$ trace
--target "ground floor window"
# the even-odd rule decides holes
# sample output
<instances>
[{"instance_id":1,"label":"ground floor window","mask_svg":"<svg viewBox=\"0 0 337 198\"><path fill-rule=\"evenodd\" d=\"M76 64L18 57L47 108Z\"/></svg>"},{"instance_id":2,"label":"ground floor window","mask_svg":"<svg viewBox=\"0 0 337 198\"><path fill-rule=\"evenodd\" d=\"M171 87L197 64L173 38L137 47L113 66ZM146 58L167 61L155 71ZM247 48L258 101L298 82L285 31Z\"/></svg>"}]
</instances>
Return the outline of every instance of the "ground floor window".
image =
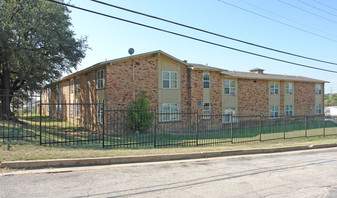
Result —
<instances>
[{"instance_id":1,"label":"ground floor window","mask_svg":"<svg viewBox=\"0 0 337 198\"><path fill-rule=\"evenodd\" d=\"M211 109L211 104L207 102L203 104L203 119L210 119Z\"/></svg>"},{"instance_id":2,"label":"ground floor window","mask_svg":"<svg viewBox=\"0 0 337 198\"><path fill-rule=\"evenodd\" d=\"M276 118L279 117L279 106L270 106L270 115L272 118Z\"/></svg>"},{"instance_id":3,"label":"ground floor window","mask_svg":"<svg viewBox=\"0 0 337 198\"><path fill-rule=\"evenodd\" d=\"M179 120L178 109L178 104L176 103L163 103L162 106L161 120L164 121L174 121Z\"/></svg>"},{"instance_id":4,"label":"ground floor window","mask_svg":"<svg viewBox=\"0 0 337 198\"><path fill-rule=\"evenodd\" d=\"M97 123L99 124L103 124L103 105L104 104L100 103L98 104L97 105Z\"/></svg>"},{"instance_id":5,"label":"ground floor window","mask_svg":"<svg viewBox=\"0 0 337 198\"><path fill-rule=\"evenodd\" d=\"M287 105L286 104L285 109L286 116L293 116L293 105Z\"/></svg>"},{"instance_id":6,"label":"ground floor window","mask_svg":"<svg viewBox=\"0 0 337 198\"><path fill-rule=\"evenodd\" d=\"M78 103L76 103L76 118L80 118L81 116L81 105Z\"/></svg>"},{"instance_id":7,"label":"ground floor window","mask_svg":"<svg viewBox=\"0 0 337 198\"><path fill-rule=\"evenodd\" d=\"M71 117L73 117L74 113L74 105L75 104L71 103L69 109L70 118Z\"/></svg>"},{"instance_id":8,"label":"ground floor window","mask_svg":"<svg viewBox=\"0 0 337 198\"><path fill-rule=\"evenodd\" d=\"M316 107L316 114L322 114L322 104L317 104Z\"/></svg>"},{"instance_id":9,"label":"ground floor window","mask_svg":"<svg viewBox=\"0 0 337 198\"><path fill-rule=\"evenodd\" d=\"M236 108L226 108L224 111L224 117L223 122L226 123L236 122L237 118L236 120Z\"/></svg>"}]
</instances>

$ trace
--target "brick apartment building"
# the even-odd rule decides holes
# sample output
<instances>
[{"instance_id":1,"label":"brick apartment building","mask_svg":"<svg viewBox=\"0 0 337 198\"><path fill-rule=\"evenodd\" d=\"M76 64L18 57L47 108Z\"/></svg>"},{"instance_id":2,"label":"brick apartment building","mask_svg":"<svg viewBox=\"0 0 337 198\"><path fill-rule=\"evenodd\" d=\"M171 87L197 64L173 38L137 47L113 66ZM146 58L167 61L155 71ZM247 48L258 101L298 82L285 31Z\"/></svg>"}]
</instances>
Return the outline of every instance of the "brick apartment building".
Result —
<instances>
[{"instance_id":1,"label":"brick apartment building","mask_svg":"<svg viewBox=\"0 0 337 198\"><path fill-rule=\"evenodd\" d=\"M229 71L200 64L192 64L180 60L162 51L161 50L131 56L98 63L92 66L72 74L54 83L50 87L43 90L42 103L71 104L69 105L57 105L54 112L60 113L68 119L94 119L98 122L102 121L103 106L98 103L104 102L104 109L109 109L129 107L133 100L138 97L141 91L145 91L152 98L151 103L152 107L158 108L159 112L184 112L197 111L203 114L202 118L207 120L210 114L261 115L276 117L283 115L291 116L323 114L324 81L305 77L269 74L264 73L262 69L253 69L248 72ZM171 115L162 118L163 121L169 122L179 120L178 116ZM95 107L84 112L83 105L90 103L97 103ZM229 116L221 118L223 123L230 122ZM52 111L46 105L42 110L46 113Z\"/></svg>"}]
</instances>

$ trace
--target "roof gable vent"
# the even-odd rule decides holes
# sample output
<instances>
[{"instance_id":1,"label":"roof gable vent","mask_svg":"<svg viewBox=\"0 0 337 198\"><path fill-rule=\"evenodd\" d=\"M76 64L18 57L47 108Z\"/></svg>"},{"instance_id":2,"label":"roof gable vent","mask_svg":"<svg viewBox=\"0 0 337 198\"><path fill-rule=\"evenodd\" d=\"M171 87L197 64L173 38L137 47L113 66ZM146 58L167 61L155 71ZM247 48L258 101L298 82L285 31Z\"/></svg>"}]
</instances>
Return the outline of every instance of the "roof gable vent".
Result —
<instances>
[{"instance_id":1,"label":"roof gable vent","mask_svg":"<svg viewBox=\"0 0 337 198\"><path fill-rule=\"evenodd\" d=\"M263 74L264 70L259 68L253 68L255 69L251 69L250 72L254 73Z\"/></svg>"}]
</instances>

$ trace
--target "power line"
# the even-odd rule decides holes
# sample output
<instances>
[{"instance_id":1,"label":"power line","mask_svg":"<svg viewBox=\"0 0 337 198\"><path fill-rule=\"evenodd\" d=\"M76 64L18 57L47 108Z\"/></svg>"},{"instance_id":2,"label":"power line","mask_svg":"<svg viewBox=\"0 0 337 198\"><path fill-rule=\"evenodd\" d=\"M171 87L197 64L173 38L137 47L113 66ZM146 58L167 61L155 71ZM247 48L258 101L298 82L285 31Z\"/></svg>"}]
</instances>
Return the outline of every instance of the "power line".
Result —
<instances>
[{"instance_id":1,"label":"power line","mask_svg":"<svg viewBox=\"0 0 337 198\"><path fill-rule=\"evenodd\" d=\"M292 4L290 4L281 0L278 0L278 1L287 5L295 8L302 11L310 14L315 16L326 20L337 24L337 22L328 18L322 16L306 10Z\"/></svg>"},{"instance_id":2,"label":"power line","mask_svg":"<svg viewBox=\"0 0 337 198\"><path fill-rule=\"evenodd\" d=\"M255 5L251 3L249 3L243 0L239 0L242 2L256 8L264 11L277 16L292 22L306 27L311 29L322 33L331 35L332 36L337 37L337 35L329 33L330 32L326 32L314 27L312 27L303 23L296 21L290 18L286 17L274 12L268 10Z\"/></svg>"},{"instance_id":3,"label":"power line","mask_svg":"<svg viewBox=\"0 0 337 198\"><path fill-rule=\"evenodd\" d=\"M103 16L121 21L144 27L155 30L163 32L182 37L208 44L228 49L248 54L268 59L281 62L312 69L324 71L333 73L337 73L337 71L330 70L311 66L293 62L276 58L271 57L239 49L231 47L216 43L200 39L182 34L166 30L151 26L121 18L95 11L83 8L68 4L60 2L53 0L49 0L47 1L51 2L69 7L95 14Z\"/></svg>"},{"instance_id":4,"label":"power line","mask_svg":"<svg viewBox=\"0 0 337 198\"><path fill-rule=\"evenodd\" d=\"M323 36L322 35L311 32L297 27L283 22L269 17L263 15L249 10L229 3L221 0L216 0L222 3L233 7L244 11L267 19L281 24L298 30L305 32L309 34L317 36L321 38L322 38L335 42L337 42L337 40L336 40Z\"/></svg>"},{"instance_id":5,"label":"power line","mask_svg":"<svg viewBox=\"0 0 337 198\"><path fill-rule=\"evenodd\" d=\"M324 12L333 16L337 17L337 15L327 11L319 8L308 3L301 1L303 0L297 0L300 2L308 6L313 8L322 12Z\"/></svg>"},{"instance_id":6,"label":"power line","mask_svg":"<svg viewBox=\"0 0 337 198\"><path fill-rule=\"evenodd\" d=\"M212 32L198 28L180 23L169 20L151 15L143 13L129 9L114 5L100 1L96 0L91 0L91 1L104 5L118 9L133 13L151 18L169 23L187 28L195 30L201 32L227 39L242 43L256 47L262 48L268 50L269 50L280 53L301 58L310 60L324 63L328 64L337 65L337 63L322 60L308 57L292 53L279 50L268 47L253 43L245 41L231 37Z\"/></svg>"},{"instance_id":7,"label":"power line","mask_svg":"<svg viewBox=\"0 0 337 198\"><path fill-rule=\"evenodd\" d=\"M337 11L337 9L328 5L316 0L312 0L324 6Z\"/></svg>"}]
</instances>

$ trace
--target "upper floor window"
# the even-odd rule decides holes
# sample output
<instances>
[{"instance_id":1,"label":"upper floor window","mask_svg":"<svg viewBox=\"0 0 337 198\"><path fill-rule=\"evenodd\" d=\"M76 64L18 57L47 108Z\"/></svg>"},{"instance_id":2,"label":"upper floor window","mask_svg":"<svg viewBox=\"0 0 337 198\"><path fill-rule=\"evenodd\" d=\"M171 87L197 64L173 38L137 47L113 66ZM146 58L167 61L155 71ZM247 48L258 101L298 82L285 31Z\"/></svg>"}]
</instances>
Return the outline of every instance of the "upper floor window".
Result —
<instances>
[{"instance_id":1,"label":"upper floor window","mask_svg":"<svg viewBox=\"0 0 337 198\"><path fill-rule=\"evenodd\" d=\"M277 82L271 82L270 85L270 94L273 95L278 95L279 93L279 83Z\"/></svg>"},{"instance_id":2,"label":"upper floor window","mask_svg":"<svg viewBox=\"0 0 337 198\"><path fill-rule=\"evenodd\" d=\"M316 107L316 114L322 114L322 104L317 104Z\"/></svg>"},{"instance_id":3,"label":"upper floor window","mask_svg":"<svg viewBox=\"0 0 337 198\"><path fill-rule=\"evenodd\" d=\"M178 81L177 83L178 79L178 75L176 71L163 71L162 74L162 87L165 88L176 89L177 87Z\"/></svg>"},{"instance_id":4,"label":"upper floor window","mask_svg":"<svg viewBox=\"0 0 337 198\"><path fill-rule=\"evenodd\" d=\"M276 118L279 117L279 106L270 106L270 115L272 118Z\"/></svg>"},{"instance_id":5,"label":"upper floor window","mask_svg":"<svg viewBox=\"0 0 337 198\"><path fill-rule=\"evenodd\" d=\"M103 89L104 87L104 70L99 70L97 73L97 89Z\"/></svg>"},{"instance_id":6,"label":"upper floor window","mask_svg":"<svg viewBox=\"0 0 337 198\"><path fill-rule=\"evenodd\" d=\"M292 95L293 93L293 83L285 83L285 91L286 95Z\"/></svg>"},{"instance_id":7,"label":"upper floor window","mask_svg":"<svg viewBox=\"0 0 337 198\"><path fill-rule=\"evenodd\" d=\"M322 88L321 84L316 84L316 92L315 90L316 95L321 95L322 93Z\"/></svg>"},{"instance_id":8,"label":"upper floor window","mask_svg":"<svg viewBox=\"0 0 337 198\"><path fill-rule=\"evenodd\" d=\"M236 109L234 108L226 108L224 111L224 123L227 123L236 122Z\"/></svg>"},{"instance_id":9,"label":"upper floor window","mask_svg":"<svg viewBox=\"0 0 337 198\"><path fill-rule=\"evenodd\" d=\"M76 78L75 80L75 84L76 92L79 93L80 91L80 78Z\"/></svg>"},{"instance_id":10,"label":"upper floor window","mask_svg":"<svg viewBox=\"0 0 337 198\"><path fill-rule=\"evenodd\" d=\"M225 80L225 95L235 95L236 89L236 84L235 80Z\"/></svg>"},{"instance_id":11,"label":"upper floor window","mask_svg":"<svg viewBox=\"0 0 337 198\"><path fill-rule=\"evenodd\" d=\"M210 103L206 102L208 103L204 103L203 106L203 119L210 119L211 107Z\"/></svg>"},{"instance_id":12,"label":"upper floor window","mask_svg":"<svg viewBox=\"0 0 337 198\"><path fill-rule=\"evenodd\" d=\"M286 116L293 116L293 105L287 105L286 104L285 109Z\"/></svg>"},{"instance_id":13,"label":"upper floor window","mask_svg":"<svg viewBox=\"0 0 337 198\"><path fill-rule=\"evenodd\" d=\"M72 80L70 80L70 86L69 84L70 89L69 87L70 93L71 95L74 91L74 81Z\"/></svg>"},{"instance_id":14,"label":"upper floor window","mask_svg":"<svg viewBox=\"0 0 337 198\"><path fill-rule=\"evenodd\" d=\"M209 89L210 87L210 74L208 73L203 73L203 88L205 89Z\"/></svg>"},{"instance_id":15,"label":"upper floor window","mask_svg":"<svg viewBox=\"0 0 337 198\"><path fill-rule=\"evenodd\" d=\"M177 121L179 119L178 110L178 104L176 103L163 103L162 106L162 115L161 120L164 121Z\"/></svg>"}]
</instances>

